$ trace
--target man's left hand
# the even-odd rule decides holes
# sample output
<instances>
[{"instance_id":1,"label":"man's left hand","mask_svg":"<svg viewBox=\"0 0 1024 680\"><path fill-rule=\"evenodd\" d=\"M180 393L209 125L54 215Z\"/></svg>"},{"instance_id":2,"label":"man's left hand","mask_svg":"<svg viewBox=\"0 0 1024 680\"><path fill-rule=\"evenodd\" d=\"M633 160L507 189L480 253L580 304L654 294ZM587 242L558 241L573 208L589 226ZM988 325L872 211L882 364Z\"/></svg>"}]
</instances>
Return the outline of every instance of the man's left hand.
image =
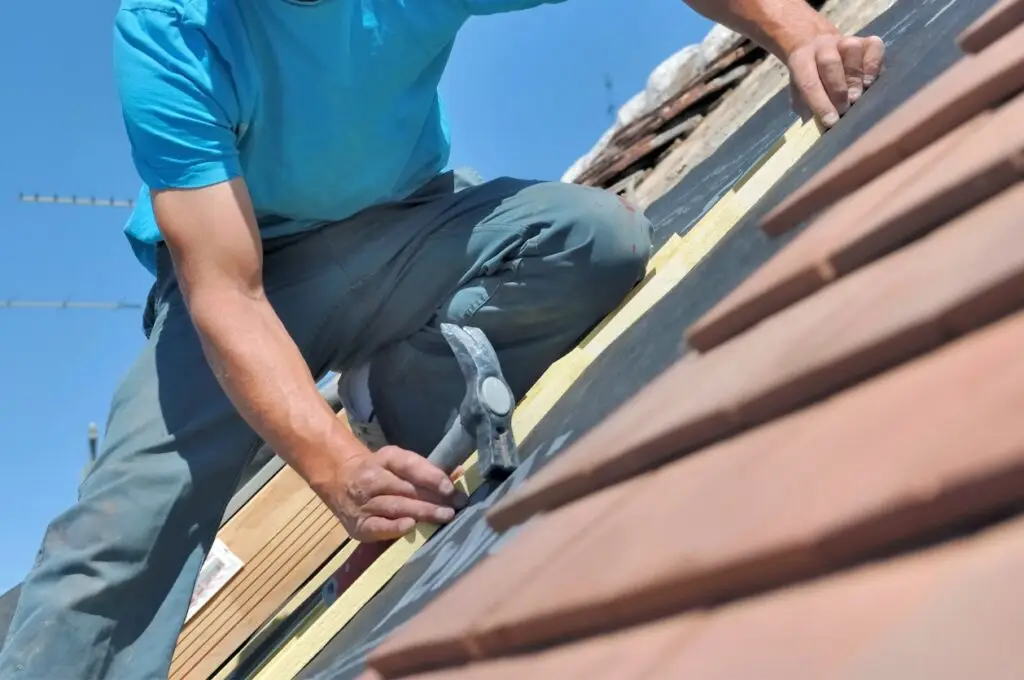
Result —
<instances>
[{"instance_id":1,"label":"man's left hand","mask_svg":"<svg viewBox=\"0 0 1024 680\"><path fill-rule=\"evenodd\" d=\"M820 35L792 51L787 60L791 78L790 86L795 110L805 117L814 116L826 129L834 126L863 93L880 75L885 49L884 42L878 37L846 37L832 33Z\"/></svg>"}]
</instances>

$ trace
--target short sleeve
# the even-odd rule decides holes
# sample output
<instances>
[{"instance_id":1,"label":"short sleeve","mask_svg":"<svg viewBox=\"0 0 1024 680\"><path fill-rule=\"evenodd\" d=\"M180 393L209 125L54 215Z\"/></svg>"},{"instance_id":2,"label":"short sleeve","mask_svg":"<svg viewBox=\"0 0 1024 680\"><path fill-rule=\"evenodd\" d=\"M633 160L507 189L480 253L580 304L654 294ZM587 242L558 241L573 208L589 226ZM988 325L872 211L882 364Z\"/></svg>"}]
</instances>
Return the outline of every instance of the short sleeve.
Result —
<instances>
[{"instance_id":1,"label":"short sleeve","mask_svg":"<svg viewBox=\"0 0 1024 680\"><path fill-rule=\"evenodd\" d=\"M486 15L517 11L548 4L559 4L566 0L464 0L471 15Z\"/></svg>"},{"instance_id":2,"label":"short sleeve","mask_svg":"<svg viewBox=\"0 0 1024 680\"><path fill-rule=\"evenodd\" d=\"M186 22L173 12L154 9L119 10L115 23L113 56L117 88L135 167L143 181L152 189L181 188L198 188L226 181L241 175L235 130L238 125L238 100L228 70L199 28Z\"/></svg>"}]
</instances>

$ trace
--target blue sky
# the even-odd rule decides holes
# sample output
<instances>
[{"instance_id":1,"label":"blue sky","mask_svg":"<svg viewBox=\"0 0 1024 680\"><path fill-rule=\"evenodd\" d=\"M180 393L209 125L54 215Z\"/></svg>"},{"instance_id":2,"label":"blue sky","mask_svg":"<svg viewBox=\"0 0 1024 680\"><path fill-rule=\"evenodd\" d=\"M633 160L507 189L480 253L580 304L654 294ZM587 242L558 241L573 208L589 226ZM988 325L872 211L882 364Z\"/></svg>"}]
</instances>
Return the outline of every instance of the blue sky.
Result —
<instances>
[{"instance_id":1,"label":"blue sky","mask_svg":"<svg viewBox=\"0 0 1024 680\"><path fill-rule=\"evenodd\" d=\"M116 101L109 61L110 28L117 0L6 3L0 15L0 63L5 64L0 109L0 299L144 300L151 277L135 262L120 231L127 212L121 209L23 204L18 192L133 197L138 187ZM561 5L472 21L461 35L443 86L454 137L453 165L474 165L486 178L507 175L557 179L578 156L586 152L610 123L605 74L611 76L617 106L642 87L651 70L672 52L703 37L711 25L677 0L571 0ZM0 503L0 591L16 584L30 567L47 522L73 502L86 455L88 422L104 425L113 389L144 341L137 311L86 311L0 310Z\"/></svg>"}]
</instances>

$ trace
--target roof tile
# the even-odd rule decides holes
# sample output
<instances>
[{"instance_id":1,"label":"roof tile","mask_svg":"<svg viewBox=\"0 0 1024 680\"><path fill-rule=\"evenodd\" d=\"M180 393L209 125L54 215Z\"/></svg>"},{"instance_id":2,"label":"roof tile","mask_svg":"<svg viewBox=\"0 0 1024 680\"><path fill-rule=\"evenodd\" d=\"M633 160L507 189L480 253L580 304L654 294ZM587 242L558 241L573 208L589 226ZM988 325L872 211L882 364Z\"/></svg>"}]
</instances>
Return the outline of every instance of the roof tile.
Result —
<instances>
[{"instance_id":1,"label":"roof tile","mask_svg":"<svg viewBox=\"0 0 1024 680\"><path fill-rule=\"evenodd\" d=\"M1000 0L963 32L959 37L957 42L964 51L971 53L978 53L1003 36L1015 26L1024 22L1024 0Z\"/></svg>"},{"instance_id":2,"label":"roof tile","mask_svg":"<svg viewBox=\"0 0 1024 680\"><path fill-rule=\"evenodd\" d=\"M474 655L464 640L467 625L480 618L546 566L553 555L568 549L591 531L597 530L592 517L612 514L630 490L627 485L620 485L589 497L585 504L570 505L555 517L524 527L523 533L514 540L516 559L504 559L504 552L487 557L444 593L429 603L421 615L414 618L369 655L369 664L387 677L395 677L403 672L459 663L469 660Z\"/></svg>"},{"instance_id":3,"label":"roof tile","mask_svg":"<svg viewBox=\"0 0 1024 680\"><path fill-rule=\"evenodd\" d=\"M649 678L656 680L692 677L707 680L733 680L737 678L830 678L842 680L985 678L991 680L1018 678L1024 657L1019 641L1024 624L1024 589L1019 587L1019 575L1024 567L1024 520L1017 519L972 537L904 558L885 562L724 609L718 613Z\"/></svg>"},{"instance_id":4,"label":"roof tile","mask_svg":"<svg viewBox=\"0 0 1024 680\"><path fill-rule=\"evenodd\" d=\"M1024 88L1024 25L1021 25L980 53L964 57L906 101L883 121L837 156L833 161L768 214L762 221L762 229L771 236L783 233L898 163L907 156L917 152L959 125Z\"/></svg>"},{"instance_id":5,"label":"roof tile","mask_svg":"<svg viewBox=\"0 0 1024 680\"><path fill-rule=\"evenodd\" d=\"M478 646L493 656L564 638L593 633L807 577L855 561L894 544L1024 499L1024 363L1018 360L1024 337L1024 313L1020 313L830 400L669 465L632 490L632 501L602 520L602 529L552 559L543 571L474 626ZM505 560L514 561L519 555L512 544Z\"/></svg>"},{"instance_id":6,"label":"roof tile","mask_svg":"<svg viewBox=\"0 0 1024 680\"><path fill-rule=\"evenodd\" d=\"M845 273L835 267L830 258L871 234L876 250L883 252L902 243L903 234L890 233L872 234L888 225L872 218L873 213L910 184L918 180L975 132L983 121L975 118L871 181L859 190L847 196L824 212L812 225L743 282L688 330L686 336L690 346L702 352L707 352L766 318L814 292ZM902 224L899 231L910 232Z\"/></svg>"},{"instance_id":7,"label":"roof tile","mask_svg":"<svg viewBox=\"0 0 1024 680\"><path fill-rule=\"evenodd\" d=\"M703 619L698 615L674 618L598 637L575 644L521 656L515 656L444 670L415 675L416 680L537 680L578 678L588 680L646 680L668 654L701 628Z\"/></svg>"},{"instance_id":8,"label":"roof tile","mask_svg":"<svg viewBox=\"0 0 1024 680\"><path fill-rule=\"evenodd\" d=\"M768 420L940 345L947 338L1014 310L1022 303L1024 268L1024 223L1018 218L1024 185L1018 185L926 237L866 267L765 320L762 324L697 358L689 356L665 372L615 414L589 432L555 462L497 504L488 515L493 526L503 528L524 520L532 513L572 500L586 478L594 490L658 465L733 432Z\"/></svg>"}]
</instances>

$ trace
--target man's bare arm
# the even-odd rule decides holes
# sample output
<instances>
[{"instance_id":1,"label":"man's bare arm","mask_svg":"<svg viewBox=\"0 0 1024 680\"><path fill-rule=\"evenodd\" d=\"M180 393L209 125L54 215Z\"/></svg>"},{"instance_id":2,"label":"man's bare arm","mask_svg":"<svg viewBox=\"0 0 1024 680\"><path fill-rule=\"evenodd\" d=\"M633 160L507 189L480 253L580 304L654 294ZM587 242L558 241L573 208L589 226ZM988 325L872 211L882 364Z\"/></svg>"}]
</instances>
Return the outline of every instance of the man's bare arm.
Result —
<instances>
[{"instance_id":1,"label":"man's bare arm","mask_svg":"<svg viewBox=\"0 0 1024 680\"><path fill-rule=\"evenodd\" d=\"M884 56L884 42L878 37L845 37L824 17L803 0L684 0L695 11L752 39L780 59L790 69L793 97L798 109L806 109L827 127L831 127L879 76Z\"/></svg>"},{"instance_id":2,"label":"man's bare arm","mask_svg":"<svg viewBox=\"0 0 1024 680\"><path fill-rule=\"evenodd\" d=\"M392 447L372 455L337 418L318 390L301 353L268 300L263 287L261 241L244 181L238 179L202 189L153 192L154 213L169 249L182 293L211 369L240 414L267 443L332 507L355 537L364 539L387 538L409 531L416 520L445 521L452 515L450 504L454 489L444 473L416 454Z\"/></svg>"}]
</instances>

